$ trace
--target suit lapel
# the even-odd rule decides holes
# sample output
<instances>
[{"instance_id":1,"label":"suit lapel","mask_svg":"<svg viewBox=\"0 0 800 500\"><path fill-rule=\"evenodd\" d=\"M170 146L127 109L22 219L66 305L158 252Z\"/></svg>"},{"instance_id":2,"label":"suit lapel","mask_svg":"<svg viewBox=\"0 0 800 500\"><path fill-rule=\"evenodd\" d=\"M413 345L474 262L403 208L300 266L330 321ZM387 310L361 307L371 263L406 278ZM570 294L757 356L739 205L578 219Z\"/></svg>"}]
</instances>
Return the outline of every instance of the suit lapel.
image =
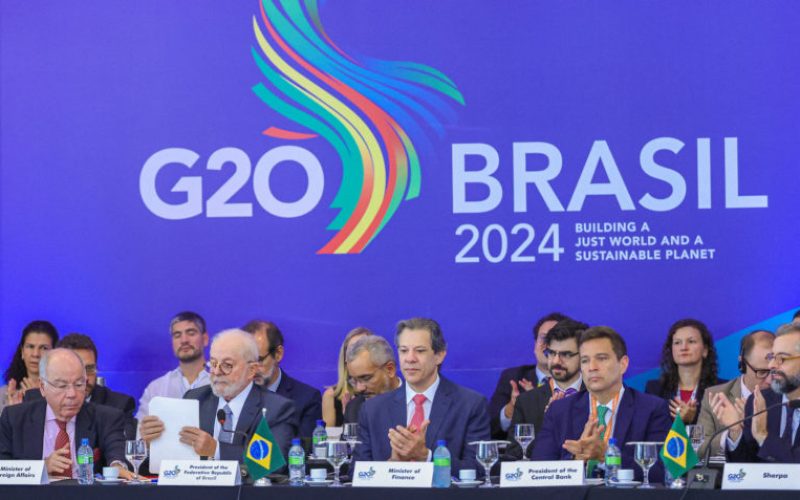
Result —
<instances>
[{"instance_id":1,"label":"suit lapel","mask_svg":"<svg viewBox=\"0 0 800 500\"><path fill-rule=\"evenodd\" d=\"M217 436L214 435L214 430L218 403L219 399L209 389L207 397L200 400L200 407L199 411L200 415L200 428L212 435L216 440Z\"/></svg>"},{"instance_id":2,"label":"suit lapel","mask_svg":"<svg viewBox=\"0 0 800 500\"><path fill-rule=\"evenodd\" d=\"M292 379L286 372L282 370L281 375L281 381L276 390L276 393L291 399L290 396L294 385Z\"/></svg>"},{"instance_id":3,"label":"suit lapel","mask_svg":"<svg viewBox=\"0 0 800 500\"><path fill-rule=\"evenodd\" d=\"M619 408L615 409L616 413L616 419L614 424L613 437L617 438L619 443L623 443L627 440L624 439L631 424L634 412L634 399L632 389L626 387L623 395L619 403Z\"/></svg>"},{"instance_id":4,"label":"suit lapel","mask_svg":"<svg viewBox=\"0 0 800 500\"><path fill-rule=\"evenodd\" d=\"M407 407L405 399L406 389L404 384L393 392L390 411L391 427L394 427L398 425L407 426Z\"/></svg>"},{"instance_id":5,"label":"suit lapel","mask_svg":"<svg viewBox=\"0 0 800 500\"><path fill-rule=\"evenodd\" d=\"M254 383L243 407L241 415L238 418L236 430L249 435L249 429L254 426L254 422L260 411L262 405L261 400L261 390Z\"/></svg>"},{"instance_id":6,"label":"suit lapel","mask_svg":"<svg viewBox=\"0 0 800 500\"><path fill-rule=\"evenodd\" d=\"M733 380L729 386L727 392L726 390L726 395L732 402L741 397L742 393L741 392L741 387L740 378L738 377Z\"/></svg>"},{"instance_id":7,"label":"suit lapel","mask_svg":"<svg viewBox=\"0 0 800 500\"><path fill-rule=\"evenodd\" d=\"M87 438L91 447L95 448L96 446L94 434L94 408L91 403L84 403L76 418L75 435L75 446L76 452L83 438Z\"/></svg>"},{"instance_id":8,"label":"suit lapel","mask_svg":"<svg viewBox=\"0 0 800 500\"><path fill-rule=\"evenodd\" d=\"M583 430L589 417L589 410L590 400L588 392L585 392L571 397L572 401L571 408L571 417L568 430L562 441L567 439L574 440L579 438L583 432Z\"/></svg>"},{"instance_id":9,"label":"suit lapel","mask_svg":"<svg viewBox=\"0 0 800 500\"><path fill-rule=\"evenodd\" d=\"M47 406L46 401L42 398L28 416L29 424L30 439L24 439L24 457L19 458L35 459L37 460L42 458L42 454L44 442L44 431L46 416L46 410Z\"/></svg>"},{"instance_id":10,"label":"suit lapel","mask_svg":"<svg viewBox=\"0 0 800 500\"><path fill-rule=\"evenodd\" d=\"M434 443L434 437L439 435L439 430L443 423L448 412L453 405L452 390L452 384L447 380L440 376L440 383L434 396L430 414L428 417L430 424L426 433L426 443Z\"/></svg>"}]
</instances>

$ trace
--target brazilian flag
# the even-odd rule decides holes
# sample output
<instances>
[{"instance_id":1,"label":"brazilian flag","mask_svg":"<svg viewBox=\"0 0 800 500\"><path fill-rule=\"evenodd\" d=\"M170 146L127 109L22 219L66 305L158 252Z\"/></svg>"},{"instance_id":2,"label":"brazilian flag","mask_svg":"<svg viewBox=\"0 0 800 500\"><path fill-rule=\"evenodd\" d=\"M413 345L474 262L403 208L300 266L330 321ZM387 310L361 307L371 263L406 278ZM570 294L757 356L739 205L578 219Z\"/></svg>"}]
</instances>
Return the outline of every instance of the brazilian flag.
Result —
<instances>
[{"instance_id":1,"label":"brazilian flag","mask_svg":"<svg viewBox=\"0 0 800 500\"><path fill-rule=\"evenodd\" d=\"M698 463L698 458L688 438L684 424L678 413L666 438L660 455L665 467L674 478L680 477L694 467Z\"/></svg>"},{"instance_id":2,"label":"brazilian flag","mask_svg":"<svg viewBox=\"0 0 800 500\"><path fill-rule=\"evenodd\" d=\"M250 476L255 480L259 479L279 469L285 465L285 459L272 433L266 420L262 415L261 420L252 437L244 453L244 462Z\"/></svg>"}]
</instances>

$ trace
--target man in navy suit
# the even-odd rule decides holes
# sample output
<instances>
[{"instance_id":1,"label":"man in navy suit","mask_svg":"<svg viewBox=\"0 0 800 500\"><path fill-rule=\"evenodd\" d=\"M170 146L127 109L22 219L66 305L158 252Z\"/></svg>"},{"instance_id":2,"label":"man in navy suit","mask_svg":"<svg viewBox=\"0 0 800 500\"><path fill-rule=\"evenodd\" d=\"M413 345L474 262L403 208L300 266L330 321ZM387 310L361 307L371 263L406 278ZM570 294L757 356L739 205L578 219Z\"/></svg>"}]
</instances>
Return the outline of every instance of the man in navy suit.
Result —
<instances>
[{"instance_id":1,"label":"man in navy suit","mask_svg":"<svg viewBox=\"0 0 800 500\"><path fill-rule=\"evenodd\" d=\"M354 451L354 460L397 461L430 461L437 440L444 439L451 454L453 471L478 468L475 459L475 448L467 443L479 440L489 440L490 434L486 400L480 394L456 384L439 375L439 367L446 356L446 343L438 323L431 319L413 318L398 323L395 338L401 369L407 384L397 389L374 397L364 402L359 415L359 444Z\"/></svg>"},{"instance_id":2,"label":"man in navy suit","mask_svg":"<svg viewBox=\"0 0 800 500\"><path fill-rule=\"evenodd\" d=\"M622 467L634 470L640 480L641 472L635 465L633 457L634 447L625 445L629 442L638 441L663 442L671 426L668 406L665 400L623 386L622 378L629 364L626 345L621 336L611 328L600 326L587 329L579 339L579 349L582 377L587 391L575 396L554 401L546 413L542 427L537 434L532 455L532 460L558 460L579 459L594 463L603 462L609 438L615 436L622 453ZM657 481L663 480L663 467L658 460L650 475L650 480Z\"/></svg>"},{"instance_id":3,"label":"man in navy suit","mask_svg":"<svg viewBox=\"0 0 800 500\"><path fill-rule=\"evenodd\" d=\"M180 433L180 441L193 447L199 456L227 460L243 460L244 449L261 419L261 409L265 407L267 421L279 447L286 457L292 439L298 431L293 402L252 383L258 369L258 348L251 335L241 330L233 329L218 333L211 344L209 365L211 385L190 390L183 398L199 400L199 417L200 427L184 427ZM140 437L149 442L161 435L164 430L164 424L155 414L143 418L140 424ZM216 419L221 409L226 416L222 424Z\"/></svg>"},{"instance_id":4,"label":"man in navy suit","mask_svg":"<svg viewBox=\"0 0 800 500\"><path fill-rule=\"evenodd\" d=\"M132 477L125 465L124 435L123 430L124 421L122 412L113 408L85 402L86 390L86 373L81 358L73 351L61 348L47 352L40 362L40 377L42 398L6 408L0 417L0 460L44 460L47 471L50 476L76 477L77 469L76 453L83 438L87 438L95 454L95 468L98 472L103 465L115 466L120 469L120 476L124 478Z\"/></svg>"},{"instance_id":5,"label":"man in navy suit","mask_svg":"<svg viewBox=\"0 0 800 500\"><path fill-rule=\"evenodd\" d=\"M519 395L531 390L544 383L549 376L547 357L544 355L545 346L544 338L548 331L560 321L568 318L564 314L554 312L539 319L533 327L534 351L534 359L539 364L522 365L504 369L500 376L495 390L489 402L489 412L491 420L491 434L494 439L506 439L506 435L510 428L515 404Z\"/></svg>"},{"instance_id":6,"label":"man in navy suit","mask_svg":"<svg viewBox=\"0 0 800 500\"><path fill-rule=\"evenodd\" d=\"M777 406L762 414L754 417L749 425L739 424L729 429L726 441L726 454L729 462L763 462L800 463L800 409L791 410L783 406ZM771 391L763 390L757 387L747 401L745 408L745 415L750 416L769 407L800 398L800 324L792 323L781 326L778 330L772 347L772 351L767 357L772 376ZM723 395L715 397L712 401L713 410L722 425L730 425L742 418L731 402Z\"/></svg>"},{"instance_id":7,"label":"man in navy suit","mask_svg":"<svg viewBox=\"0 0 800 500\"><path fill-rule=\"evenodd\" d=\"M269 321L252 320L243 329L253 335L259 349L260 370L256 379L256 383L265 387L269 390L294 401L295 411L299 424L298 437L311 437L317 421L322 418L321 405L321 394L318 390L292 377L279 366L285 352L284 347L284 337L278 326Z\"/></svg>"}]
</instances>

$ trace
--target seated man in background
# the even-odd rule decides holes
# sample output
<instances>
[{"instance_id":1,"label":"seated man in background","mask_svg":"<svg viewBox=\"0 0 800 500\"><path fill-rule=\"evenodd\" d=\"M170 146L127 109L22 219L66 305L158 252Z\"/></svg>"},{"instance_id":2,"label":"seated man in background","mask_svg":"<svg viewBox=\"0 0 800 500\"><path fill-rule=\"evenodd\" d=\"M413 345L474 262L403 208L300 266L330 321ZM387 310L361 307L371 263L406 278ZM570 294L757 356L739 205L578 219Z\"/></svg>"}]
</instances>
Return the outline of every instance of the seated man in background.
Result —
<instances>
[{"instance_id":1,"label":"seated man in background","mask_svg":"<svg viewBox=\"0 0 800 500\"><path fill-rule=\"evenodd\" d=\"M179 313L170 321L170 332L174 354L179 362L179 367L150 382L145 389L139 401L139 408L136 416L139 420L149 414L149 403L152 398L158 396L174 398L182 398L187 391L209 385L209 375L205 368L205 358L204 349L209 342L205 321L199 314L189 311Z\"/></svg>"},{"instance_id":2,"label":"seated man in background","mask_svg":"<svg viewBox=\"0 0 800 500\"><path fill-rule=\"evenodd\" d=\"M267 422L284 456L288 456L289 446L297 431L297 421L292 401L253 383L258 369L258 347L250 334L241 330L231 329L217 334L211 344L209 365L211 385L190 390L183 398L199 400L199 427L184 427L180 433L180 441L191 446L199 456L217 459L242 461L245 447L260 422L263 407L266 411ZM159 437L164 432L164 423L155 415L150 415L141 419L139 430L141 438L149 442ZM224 426L217 420L218 410L223 410L226 416Z\"/></svg>"},{"instance_id":3,"label":"seated man in background","mask_svg":"<svg viewBox=\"0 0 800 500\"><path fill-rule=\"evenodd\" d=\"M397 374L393 350L389 343L382 337L375 335L362 337L350 346L346 354L346 366L352 387L356 390L357 396L349 402L344 411L344 423L357 423L360 410L363 403L373 397L397 389L402 383Z\"/></svg>"},{"instance_id":4,"label":"seated man in background","mask_svg":"<svg viewBox=\"0 0 800 500\"><path fill-rule=\"evenodd\" d=\"M747 401L744 412L746 417L774 405L785 404L772 408L766 412L751 419L750 423L741 423L729 429L726 441L726 455L729 462L761 462L800 463L800 409L787 409L786 403L800 399L800 324L792 323L781 326L778 330L768 359L772 377L771 390L762 390L757 386ZM732 403L724 397L717 397L713 402L715 414L723 426L731 425L742 417Z\"/></svg>"},{"instance_id":5,"label":"seated man in background","mask_svg":"<svg viewBox=\"0 0 800 500\"><path fill-rule=\"evenodd\" d=\"M279 366L285 353L284 338L279 328L273 322L258 320L253 320L244 326L243 330L252 334L258 346L259 352L259 371L255 380L257 384L262 385L269 390L287 398L293 401L295 405L295 413L299 422L298 436L310 438L316 425L316 421L322 418L321 401L320 391L292 377Z\"/></svg>"},{"instance_id":6,"label":"seated man in background","mask_svg":"<svg viewBox=\"0 0 800 500\"><path fill-rule=\"evenodd\" d=\"M72 333L65 336L55 346L72 350L82 359L86 373L86 401L119 409L125 415L125 439L136 439L136 421L134 417L135 401L131 396L111 390L103 386L97 385L98 359L97 349L91 338L86 335L78 333ZM38 389L32 389L25 392L25 401L33 400L42 398L42 392Z\"/></svg>"},{"instance_id":7,"label":"seated man in background","mask_svg":"<svg viewBox=\"0 0 800 500\"><path fill-rule=\"evenodd\" d=\"M533 424L535 432L540 429L546 412L552 401L571 396L585 390L581 377L578 340L583 331L589 328L587 324L569 319L565 319L560 321L548 331L544 338L545 346L544 352L547 358L549 370L552 376L545 383L534 389L523 393L517 398L507 438L511 443L506 454L519 460L527 450L522 450L514 437L515 425L525 423Z\"/></svg>"},{"instance_id":8,"label":"seated man in background","mask_svg":"<svg viewBox=\"0 0 800 500\"><path fill-rule=\"evenodd\" d=\"M489 402L489 410L491 421L491 433L493 439L505 439L510 426L517 397L522 393L531 390L544 382L551 375L547 370L547 359L544 353L545 346L544 341L545 334L559 321L567 319L565 315L555 312L538 319L533 328L534 350L534 358L535 364L517 366L506 369L501 373L495 390Z\"/></svg>"},{"instance_id":9,"label":"seated man in background","mask_svg":"<svg viewBox=\"0 0 800 500\"><path fill-rule=\"evenodd\" d=\"M610 327L598 326L585 330L578 342L582 379L588 391L571 397L553 401L545 415L541 430L537 434L532 453L532 460L564 460L575 459L587 461L592 465L603 461L610 437L615 437L622 454L622 468L635 470L636 477L641 481L643 473L634 463L634 447L625 445L629 442L638 441L663 442L671 427L672 422L666 400L624 386L622 379L629 363L626 344L621 336ZM650 479L655 482L662 482L664 473L663 466L659 460L650 472Z\"/></svg>"},{"instance_id":10,"label":"seated man in background","mask_svg":"<svg viewBox=\"0 0 800 500\"><path fill-rule=\"evenodd\" d=\"M125 466L124 416L117 408L86 402L86 373L81 358L72 350L60 348L45 353L40 362L40 379L42 399L7 407L0 418L0 460L44 460L49 477L77 478L76 452L85 437L95 452L95 472L99 472L105 464L120 468L120 477L128 478L132 476Z\"/></svg>"},{"instance_id":11,"label":"seated man in background","mask_svg":"<svg viewBox=\"0 0 800 500\"><path fill-rule=\"evenodd\" d=\"M439 368L445 358L447 345L438 323L427 318L413 318L398 323L395 338L402 372L406 383L397 389L371 398L362 405L359 417L359 445L354 448L354 461L429 461L437 441L444 438L452 457L452 470L456 473L461 469L477 469L474 446L468 446L470 442L490 439L489 417L485 398L476 392L458 385L439 375Z\"/></svg>"},{"instance_id":12,"label":"seated man in background","mask_svg":"<svg viewBox=\"0 0 800 500\"><path fill-rule=\"evenodd\" d=\"M703 426L704 440L698 451L700 457L704 457L710 445L711 449L711 456L724 455L723 443L727 436L726 432L712 443L709 438L724 426L713 413L713 404L716 398L724 397L741 408L743 412L744 404L757 386L762 390L769 389L771 380L767 357L771 351L775 336L772 332L764 330L756 330L744 336L740 342L740 350L738 365L741 375L733 380L717 385L708 388L705 393L697 423ZM745 417L742 412L739 418Z\"/></svg>"}]
</instances>

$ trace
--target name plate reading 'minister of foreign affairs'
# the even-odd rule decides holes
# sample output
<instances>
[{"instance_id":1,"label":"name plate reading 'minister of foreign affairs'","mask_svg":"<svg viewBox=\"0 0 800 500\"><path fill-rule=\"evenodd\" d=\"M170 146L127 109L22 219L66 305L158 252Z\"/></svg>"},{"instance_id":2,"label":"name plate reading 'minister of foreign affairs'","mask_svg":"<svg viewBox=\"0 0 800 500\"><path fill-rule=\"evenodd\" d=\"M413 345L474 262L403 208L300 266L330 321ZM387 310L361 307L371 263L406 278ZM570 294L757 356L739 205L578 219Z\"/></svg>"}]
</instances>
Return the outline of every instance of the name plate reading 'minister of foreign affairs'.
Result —
<instances>
[{"instance_id":1,"label":"name plate reading 'minister of foreign affairs'","mask_svg":"<svg viewBox=\"0 0 800 500\"><path fill-rule=\"evenodd\" d=\"M4 460L0 462L0 485L32 485L49 484L49 480L47 474L44 460Z\"/></svg>"}]
</instances>

